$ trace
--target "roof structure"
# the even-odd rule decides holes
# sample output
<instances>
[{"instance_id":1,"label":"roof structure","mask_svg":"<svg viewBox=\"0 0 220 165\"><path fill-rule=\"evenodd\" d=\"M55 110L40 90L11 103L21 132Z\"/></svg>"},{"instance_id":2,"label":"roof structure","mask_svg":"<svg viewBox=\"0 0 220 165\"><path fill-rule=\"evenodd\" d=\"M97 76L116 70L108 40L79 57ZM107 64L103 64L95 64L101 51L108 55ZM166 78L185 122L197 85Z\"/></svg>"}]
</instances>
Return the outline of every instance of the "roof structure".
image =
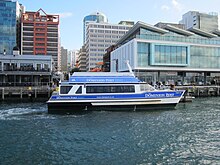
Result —
<instances>
[{"instance_id":1,"label":"roof structure","mask_svg":"<svg viewBox=\"0 0 220 165\"><path fill-rule=\"evenodd\" d=\"M220 36L220 30L217 30L213 31L213 33L219 36Z\"/></svg>"},{"instance_id":2,"label":"roof structure","mask_svg":"<svg viewBox=\"0 0 220 165\"><path fill-rule=\"evenodd\" d=\"M151 31L156 32L163 35L164 34L168 33L169 31L180 34L186 36L186 37L195 35L196 34L203 37L211 38L220 37L220 31L218 30L212 32L212 33L204 31L200 29L196 28L191 28L187 30L182 29L168 24L162 28L161 28L139 21L120 39L118 41L116 44L117 45L119 45L125 41L140 28L143 28Z\"/></svg>"},{"instance_id":3,"label":"roof structure","mask_svg":"<svg viewBox=\"0 0 220 165\"><path fill-rule=\"evenodd\" d=\"M164 29L160 28L159 28L149 24L139 21L124 35L121 39L118 40L117 44L119 44L129 36L132 34L141 27L161 34L164 34L170 32Z\"/></svg>"},{"instance_id":4,"label":"roof structure","mask_svg":"<svg viewBox=\"0 0 220 165\"><path fill-rule=\"evenodd\" d=\"M207 32L204 31L200 29L196 28L192 27L194 28L190 28L189 31L194 32L196 34L206 37L210 38L219 37L217 35Z\"/></svg>"},{"instance_id":5,"label":"roof structure","mask_svg":"<svg viewBox=\"0 0 220 165\"><path fill-rule=\"evenodd\" d=\"M166 25L164 28L170 31L172 31L183 35L188 36L194 35L195 34L189 31L178 28L171 25Z\"/></svg>"}]
</instances>

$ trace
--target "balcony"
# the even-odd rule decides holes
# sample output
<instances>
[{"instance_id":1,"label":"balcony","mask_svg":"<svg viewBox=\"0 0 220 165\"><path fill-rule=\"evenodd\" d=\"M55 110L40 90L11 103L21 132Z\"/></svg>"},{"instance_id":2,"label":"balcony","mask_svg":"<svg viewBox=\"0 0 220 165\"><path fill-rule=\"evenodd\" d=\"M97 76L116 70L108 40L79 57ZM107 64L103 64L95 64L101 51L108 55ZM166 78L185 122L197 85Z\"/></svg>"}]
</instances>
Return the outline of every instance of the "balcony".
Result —
<instances>
[{"instance_id":1,"label":"balcony","mask_svg":"<svg viewBox=\"0 0 220 165\"><path fill-rule=\"evenodd\" d=\"M5 68L2 70L0 70L0 74L3 75L3 74L6 75L50 75L51 73L51 69L49 68L43 68L39 69L41 68L27 67L22 67L18 68Z\"/></svg>"}]
</instances>

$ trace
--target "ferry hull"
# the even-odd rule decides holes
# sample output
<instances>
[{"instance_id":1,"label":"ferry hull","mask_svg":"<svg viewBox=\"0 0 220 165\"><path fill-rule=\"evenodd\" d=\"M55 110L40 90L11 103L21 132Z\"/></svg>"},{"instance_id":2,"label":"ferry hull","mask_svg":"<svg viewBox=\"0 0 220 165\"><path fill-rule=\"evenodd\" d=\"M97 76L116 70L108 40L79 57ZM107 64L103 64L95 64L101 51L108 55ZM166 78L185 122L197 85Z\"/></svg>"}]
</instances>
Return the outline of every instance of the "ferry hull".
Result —
<instances>
[{"instance_id":1,"label":"ferry hull","mask_svg":"<svg viewBox=\"0 0 220 165\"><path fill-rule=\"evenodd\" d=\"M73 102L53 102L49 103L48 101L48 113L53 114L61 114L78 112L95 111L137 111L156 110L174 110L177 103L166 103L162 102L158 103L152 102L153 103L147 102L141 102L137 103L127 102L118 102L112 103L114 102L109 103L105 102L103 103L99 102L91 103L93 102L88 103L84 102L77 102L79 103Z\"/></svg>"}]
</instances>

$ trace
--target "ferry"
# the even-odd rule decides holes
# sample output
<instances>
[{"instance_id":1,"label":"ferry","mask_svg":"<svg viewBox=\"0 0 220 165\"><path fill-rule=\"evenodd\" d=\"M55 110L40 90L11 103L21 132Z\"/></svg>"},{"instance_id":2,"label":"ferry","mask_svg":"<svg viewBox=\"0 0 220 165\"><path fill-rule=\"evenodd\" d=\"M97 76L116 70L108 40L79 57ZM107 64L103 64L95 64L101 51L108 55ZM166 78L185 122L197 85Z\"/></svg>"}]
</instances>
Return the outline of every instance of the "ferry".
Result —
<instances>
[{"instance_id":1,"label":"ferry","mask_svg":"<svg viewBox=\"0 0 220 165\"><path fill-rule=\"evenodd\" d=\"M162 109L173 109L179 102L185 91L183 90L158 90L153 87L145 82L140 81L139 79L135 77L133 73L127 72L122 73L104 72L76 72L71 76L70 76L69 80L60 82L59 87L59 91L51 96L47 102L48 108L48 113L64 113L68 112L89 111L99 110L104 111L110 110L111 111L126 111L130 110L135 111L147 110Z\"/></svg>"}]
</instances>

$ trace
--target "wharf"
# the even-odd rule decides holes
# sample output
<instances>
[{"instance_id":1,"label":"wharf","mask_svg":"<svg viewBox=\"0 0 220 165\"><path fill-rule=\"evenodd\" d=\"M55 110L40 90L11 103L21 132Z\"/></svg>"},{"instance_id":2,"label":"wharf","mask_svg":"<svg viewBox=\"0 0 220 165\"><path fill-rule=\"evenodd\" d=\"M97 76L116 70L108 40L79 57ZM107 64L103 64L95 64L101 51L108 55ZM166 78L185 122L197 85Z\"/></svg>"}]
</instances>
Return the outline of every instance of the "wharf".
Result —
<instances>
[{"instance_id":1,"label":"wharf","mask_svg":"<svg viewBox=\"0 0 220 165\"><path fill-rule=\"evenodd\" d=\"M25 100L29 99L32 100L36 100L41 99L48 100L49 98L52 94L54 90L55 89L47 86L37 86L35 87L0 87L0 101L15 100ZM176 85L175 90L186 90L184 97L185 98L181 100L184 102L188 102L192 100L192 98L197 97L205 97L216 96L220 96L220 86L177 86Z\"/></svg>"},{"instance_id":2,"label":"wharf","mask_svg":"<svg viewBox=\"0 0 220 165\"><path fill-rule=\"evenodd\" d=\"M178 90L186 90L185 95L187 96L202 97L216 96L220 96L220 86L176 86L175 89Z\"/></svg>"},{"instance_id":3,"label":"wharf","mask_svg":"<svg viewBox=\"0 0 220 165\"><path fill-rule=\"evenodd\" d=\"M0 90L0 101L6 101L14 99L12 100L24 100L31 99L29 100L45 99L47 100L51 95L53 91L53 89L47 86L38 86L36 87L1 87Z\"/></svg>"}]
</instances>

